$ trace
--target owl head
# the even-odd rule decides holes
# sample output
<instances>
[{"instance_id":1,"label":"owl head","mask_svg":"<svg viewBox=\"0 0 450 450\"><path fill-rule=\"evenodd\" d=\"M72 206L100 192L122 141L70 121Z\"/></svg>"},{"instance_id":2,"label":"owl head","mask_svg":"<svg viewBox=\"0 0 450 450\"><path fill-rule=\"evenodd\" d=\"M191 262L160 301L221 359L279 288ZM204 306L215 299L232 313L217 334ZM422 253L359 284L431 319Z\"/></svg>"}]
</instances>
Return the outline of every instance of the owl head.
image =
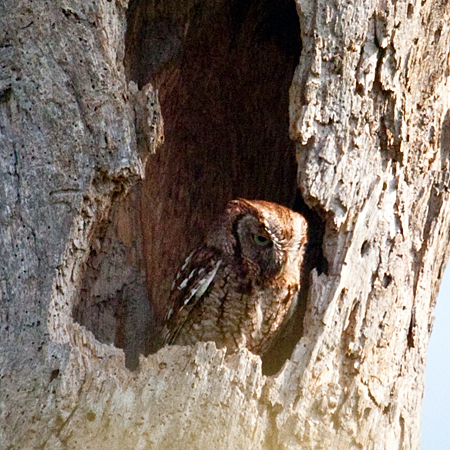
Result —
<instances>
[{"instance_id":1,"label":"owl head","mask_svg":"<svg viewBox=\"0 0 450 450\"><path fill-rule=\"evenodd\" d=\"M307 223L304 217L283 206L264 201L252 201L241 199L229 201L225 213L213 228L207 239L207 244L220 250L223 256L233 259L235 264L243 270L264 283L276 280L288 271L298 271L307 238Z\"/></svg>"}]
</instances>

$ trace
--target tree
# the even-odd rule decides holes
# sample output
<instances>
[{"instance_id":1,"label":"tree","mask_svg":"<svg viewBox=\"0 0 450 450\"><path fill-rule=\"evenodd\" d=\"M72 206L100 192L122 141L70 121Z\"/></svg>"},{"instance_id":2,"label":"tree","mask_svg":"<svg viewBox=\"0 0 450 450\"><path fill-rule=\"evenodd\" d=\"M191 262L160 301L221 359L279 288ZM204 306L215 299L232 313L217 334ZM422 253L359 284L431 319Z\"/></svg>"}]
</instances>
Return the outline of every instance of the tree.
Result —
<instances>
[{"instance_id":1,"label":"tree","mask_svg":"<svg viewBox=\"0 0 450 450\"><path fill-rule=\"evenodd\" d=\"M448 104L449 6L444 2L326 2L185 0L181 2L135 1L5 1L0 6L0 126L1 382L1 448L157 448L410 449L418 447L426 349L432 326L432 311L449 250L449 196L450 120ZM308 215L313 233L311 272L296 324L274 354L264 361L246 351L227 357L211 343L149 351L173 275L189 249L201 241L208 226L230 197L263 198L299 208Z\"/></svg>"}]
</instances>

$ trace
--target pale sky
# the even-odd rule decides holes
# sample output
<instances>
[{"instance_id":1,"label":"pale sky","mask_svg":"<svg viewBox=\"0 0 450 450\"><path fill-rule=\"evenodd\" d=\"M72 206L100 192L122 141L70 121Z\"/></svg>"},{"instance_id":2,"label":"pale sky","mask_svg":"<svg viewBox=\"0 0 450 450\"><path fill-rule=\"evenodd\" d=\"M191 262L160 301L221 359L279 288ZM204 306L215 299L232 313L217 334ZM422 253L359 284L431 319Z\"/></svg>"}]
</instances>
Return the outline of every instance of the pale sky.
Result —
<instances>
[{"instance_id":1,"label":"pale sky","mask_svg":"<svg viewBox=\"0 0 450 450\"><path fill-rule=\"evenodd\" d=\"M448 263L441 286L435 309L435 320L427 354L427 362L425 376L425 391L422 414L421 445L421 450L450 450L450 265Z\"/></svg>"}]
</instances>

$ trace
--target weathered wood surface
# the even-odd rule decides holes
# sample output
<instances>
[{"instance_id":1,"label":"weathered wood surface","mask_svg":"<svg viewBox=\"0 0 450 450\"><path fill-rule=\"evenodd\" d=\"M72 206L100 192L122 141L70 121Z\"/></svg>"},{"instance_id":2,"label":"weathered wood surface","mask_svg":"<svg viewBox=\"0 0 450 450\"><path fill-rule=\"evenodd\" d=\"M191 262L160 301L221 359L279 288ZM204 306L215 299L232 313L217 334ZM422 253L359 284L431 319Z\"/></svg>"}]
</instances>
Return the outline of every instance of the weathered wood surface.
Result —
<instances>
[{"instance_id":1,"label":"weathered wood surface","mask_svg":"<svg viewBox=\"0 0 450 450\"><path fill-rule=\"evenodd\" d=\"M432 310L449 251L449 173L450 129L448 72L449 6L440 2L302 1L298 3L303 49L291 90L291 138L297 142L299 184L305 199L327 219L324 249L330 273L313 276L303 337L283 369L275 378L262 376L260 359L245 351L227 359L209 343L190 348L167 348L141 361L138 373L126 370L123 351L100 341L72 318L96 226L107 216L113 199L143 175L146 154L137 151L132 94L125 76L123 65L126 2L90 1L4 1L0 7L0 253L1 257L0 448L178 449L183 448L418 449L426 349L432 324Z\"/></svg>"}]
</instances>

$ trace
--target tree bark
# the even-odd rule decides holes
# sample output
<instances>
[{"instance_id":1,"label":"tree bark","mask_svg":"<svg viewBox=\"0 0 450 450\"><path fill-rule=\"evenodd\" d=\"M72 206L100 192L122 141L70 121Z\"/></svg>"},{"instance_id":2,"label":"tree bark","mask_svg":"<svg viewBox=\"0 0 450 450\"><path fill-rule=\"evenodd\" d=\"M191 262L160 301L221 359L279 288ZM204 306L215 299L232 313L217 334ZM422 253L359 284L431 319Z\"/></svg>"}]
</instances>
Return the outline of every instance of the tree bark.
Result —
<instances>
[{"instance_id":1,"label":"tree bark","mask_svg":"<svg viewBox=\"0 0 450 450\"><path fill-rule=\"evenodd\" d=\"M4 1L0 6L0 283L0 448L197 449L418 449L426 351L433 320L433 308L449 252L450 89L448 84L449 6L444 2L298 1L296 17L292 2L255 1L242 13L240 3L192 0L175 3L108 1ZM328 269L313 268L296 346L276 375L266 375L260 358L245 350L227 357L210 342L190 347L167 347L147 356L176 266L201 239L214 216L232 196L254 196L293 205L297 187L317 218L311 223L326 230L320 241ZM299 23L299 45L291 47ZM232 73L227 85L217 74ZM277 34L289 20L289 34Z\"/></svg>"}]
</instances>

